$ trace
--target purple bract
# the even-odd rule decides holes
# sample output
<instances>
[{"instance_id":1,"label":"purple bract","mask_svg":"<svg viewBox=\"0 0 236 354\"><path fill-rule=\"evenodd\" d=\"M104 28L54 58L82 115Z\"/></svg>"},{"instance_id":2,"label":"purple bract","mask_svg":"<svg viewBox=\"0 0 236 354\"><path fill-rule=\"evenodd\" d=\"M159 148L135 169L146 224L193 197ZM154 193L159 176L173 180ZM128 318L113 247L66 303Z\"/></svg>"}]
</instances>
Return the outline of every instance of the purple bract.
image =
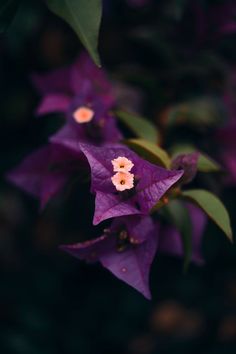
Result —
<instances>
[{"instance_id":1,"label":"purple bract","mask_svg":"<svg viewBox=\"0 0 236 354\"><path fill-rule=\"evenodd\" d=\"M39 149L28 156L15 168L7 174L7 179L28 193L40 199L41 208L43 208L51 198L60 192L74 171L80 171L85 162L81 153L76 153L76 151L72 151L56 144L48 144L48 145Z\"/></svg>"},{"instance_id":2,"label":"purple bract","mask_svg":"<svg viewBox=\"0 0 236 354\"><path fill-rule=\"evenodd\" d=\"M185 154L181 154L176 157L172 162L172 166L171 164L172 169L176 170L180 169L184 170L184 174L183 175L179 181L179 183L184 184L191 182L194 178L197 172L197 165L199 157L199 153L198 152L194 152L194 153Z\"/></svg>"},{"instance_id":3,"label":"purple bract","mask_svg":"<svg viewBox=\"0 0 236 354\"><path fill-rule=\"evenodd\" d=\"M90 145L80 144L80 148L88 160L91 170L91 191L96 194L95 207L95 212L93 222L95 225L106 219L120 216L136 214L148 214L150 210L168 190L172 186L182 177L184 171L170 171L150 163L142 159L128 148L121 145L107 145L103 147L97 147ZM131 161L134 165L132 169L132 174L134 174L134 188L122 192L118 192L112 183L111 179L114 174L112 163L111 161L119 157L125 157Z\"/></svg>"},{"instance_id":4,"label":"purple bract","mask_svg":"<svg viewBox=\"0 0 236 354\"><path fill-rule=\"evenodd\" d=\"M80 259L89 262L93 262L100 261L102 265L115 275L115 276L131 286L140 292L149 299L151 298L149 287L149 278L150 268L157 249L159 237L158 229L154 224L151 218L147 216L141 218L136 216L116 218L112 223L109 229L104 230L104 234L100 237L86 242L70 245L60 246L63 250Z\"/></svg>"},{"instance_id":5,"label":"purple bract","mask_svg":"<svg viewBox=\"0 0 236 354\"><path fill-rule=\"evenodd\" d=\"M66 119L66 123L51 139L51 141L63 144L65 139L74 139L77 141L82 141L95 144L102 144L108 142L116 142L120 140L121 134L117 128L114 117L111 115L110 110L114 104L114 97L112 93L112 88L103 71L95 66L95 65L87 55L83 54L75 63L70 66L43 75L33 74L32 79L37 89L43 97L37 111L38 115L41 115L55 112L59 112L63 113ZM79 109L90 109L92 113L90 120L75 119L75 116Z\"/></svg>"}]
</instances>

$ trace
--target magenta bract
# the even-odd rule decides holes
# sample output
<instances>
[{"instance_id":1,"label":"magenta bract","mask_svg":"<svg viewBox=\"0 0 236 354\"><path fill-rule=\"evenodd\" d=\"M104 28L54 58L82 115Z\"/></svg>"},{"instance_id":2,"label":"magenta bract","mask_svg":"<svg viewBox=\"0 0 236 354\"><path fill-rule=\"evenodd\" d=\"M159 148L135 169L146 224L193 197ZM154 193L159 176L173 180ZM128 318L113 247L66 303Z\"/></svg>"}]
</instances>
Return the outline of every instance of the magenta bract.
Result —
<instances>
[{"instance_id":1,"label":"magenta bract","mask_svg":"<svg viewBox=\"0 0 236 354\"><path fill-rule=\"evenodd\" d=\"M180 179L183 174L183 170L177 171L170 171L150 163L142 159L128 148L121 145L107 145L103 147L98 147L84 144L80 144L80 148L88 160L91 170L91 191L96 194L95 207L95 212L93 222L95 225L106 219L125 215L142 214L147 215L151 209L167 191L171 187ZM130 190L122 192L118 192L112 183L111 178L114 174L112 163L111 161L119 157L119 156L128 158L134 165L132 169L135 180L135 187Z\"/></svg>"},{"instance_id":2,"label":"magenta bract","mask_svg":"<svg viewBox=\"0 0 236 354\"><path fill-rule=\"evenodd\" d=\"M114 99L110 82L107 79L105 74L102 70L97 68L90 58L86 54L82 54L80 58L73 64L65 68L56 70L50 73L43 75L33 74L32 79L37 89L43 97L41 102L37 110L38 115L40 115L57 112L62 112L66 119L65 126L60 129L51 139L51 141L63 144L65 139L74 139L78 141L82 141L95 144L102 144L108 142L118 142L121 138L121 134L117 128L114 117L110 114L110 110L114 104ZM90 109L94 112L94 116L91 121L83 124L78 123L74 118L74 114L80 107L86 107Z\"/></svg>"},{"instance_id":3,"label":"magenta bract","mask_svg":"<svg viewBox=\"0 0 236 354\"><path fill-rule=\"evenodd\" d=\"M63 250L80 259L89 262L93 262L100 261L102 265L115 275L115 276L131 286L140 292L149 299L151 298L149 287L149 278L150 268L157 249L159 237L158 229L154 224L151 218L147 216L145 217L132 217L118 218L113 221L109 229L106 229L104 235L96 239L77 244L60 246Z\"/></svg>"},{"instance_id":4,"label":"magenta bract","mask_svg":"<svg viewBox=\"0 0 236 354\"><path fill-rule=\"evenodd\" d=\"M37 150L27 157L15 168L7 174L7 179L28 193L40 199L41 208L43 208L49 200L58 193L64 186L74 171L80 171L83 164L84 163L82 155L71 150L65 148L58 145L48 144L48 145Z\"/></svg>"}]
</instances>

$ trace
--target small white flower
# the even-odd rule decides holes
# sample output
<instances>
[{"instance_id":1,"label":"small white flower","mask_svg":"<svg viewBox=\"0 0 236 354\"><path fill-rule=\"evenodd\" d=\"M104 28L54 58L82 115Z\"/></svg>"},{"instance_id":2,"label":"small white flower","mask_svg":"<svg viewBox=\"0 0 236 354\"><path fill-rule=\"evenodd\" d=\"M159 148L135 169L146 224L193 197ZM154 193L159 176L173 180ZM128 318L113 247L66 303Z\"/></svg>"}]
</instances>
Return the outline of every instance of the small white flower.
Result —
<instances>
[{"instance_id":1,"label":"small white flower","mask_svg":"<svg viewBox=\"0 0 236 354\"><path fill-rule=\"evenodd\" d=\"M112 162L114 172L130 172L131 170L134 165L132 162L132 161L125 157L120 157L119 155L119 157L111 161L111 164Z\"/></svg>"},{"instance_id":2,"label":"small white flower","mask_svg":"<svg viewBox=\"0 0 236 354\"><path fill-rule=\"evenodd\" d=\"M134 175L128 172L117 172L111 179L113 184L116 188L119 191L123 191L128 189L132 189L134 186Z\"/></svg>"}]
</instances>

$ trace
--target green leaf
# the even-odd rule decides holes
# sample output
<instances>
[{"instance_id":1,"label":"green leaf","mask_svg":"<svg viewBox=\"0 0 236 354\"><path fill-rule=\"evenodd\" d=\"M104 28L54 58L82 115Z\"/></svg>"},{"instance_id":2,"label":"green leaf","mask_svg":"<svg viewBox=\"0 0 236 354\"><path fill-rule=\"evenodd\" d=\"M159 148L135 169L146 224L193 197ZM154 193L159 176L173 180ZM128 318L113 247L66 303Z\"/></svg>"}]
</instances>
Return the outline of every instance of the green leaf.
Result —
<instances>
[{"instance_id":1,"label":"green leaf","mask_svg":"<svg viewBox=\"0 0 236 354\"><path fill-rule=\"evenodd\" d=\"M99 56L97 49L98 43L98 37L101 20L102 12L102 0L47 0L47 4L50 10L63 19L73 28L97 65L101 67Z\"/></svg>"},{"instance_id":2,"label":"green leaf","mask_svg":"<svg viewBox=\"0 0 236 354\"><path fill-rule=\"evenodd\" d=\"M1 0L0 9L0 33L3 33L8 27L12 21L17 11L20 1L21 0Z\"/></svg>"},{"instance_id":3,"label":"green leaf","mask_svg":"<svg viewBox=\"0 0 236 354\"><path fill-rule=\"evenodd\" d=\"M218 100L210 98L206 98L202 98L185 102L182 103L170 108L168 112L167 119L167 125L173 126L174 125L188 124L198 128L202 130L204 127L213 126L219 124L224 118L224 112L222 106Z\"/></svg>"},{"instance_id":4,"label":"green leaf","mask_svg":"<svg viewBox=\"0 0 236 354\"><path fill-rule=\"evenodd\" d=\"M171 149L172 153L172 156L174 159L177 155L186 153L199 152L199 156L197 168L199 172L218 172L221 170L221 166L215 161L205 154L198 150L198 149L191 145L176 145Z\"/></svg>"},{"instance_id":5,"label":"green leaf","mask_svg":"<svg viewBox=\"0 0 236 354\"><path fill-rule=\"evenodd\" d=\"M200 190L190 190L182 192L181 196L186 199L187 199L196 204L207 214L209 218L211 218L214 223L224 232L231 242L233 241L232 232L229 215L225 207L221 201L215 195L208 191L198 189Z\"/></svg>"},{"instance_id":6,"label":"green leaf","mask_svg":"<svg viewBox=\"0 0 236 354\"><path fill-rule=\"evenodd\" d=\"M198 171L203 172L218 172L221 170L221 166L215 161L206 155L200 152L200 154L198 162L198 167L197 165Z\"/></svg>"},{"instance_id":7,"label":"green leaf","mask_svg":"<svg viewBox=\"0 0 236 354\"><path fill-rule=\"evenodd\" d=\"M155 164L160 165L166 168L169 168L171 162L167 152L158 146L148 141L141 139L128 139L123 142L127 145L139 155L150 162Z\"/></svg>"},{"instance_id":8,"label":"green leaf","mask_svg":"<svg viewBox=\"0 0 236 354\"><path fill-rule=\"evenodd\" d=\"M125 111L119 110L115 112L117 118L131 130L134 134L134 135L138 137L149 141L153 143L157 143L158 141L158 133L157 129L151 122L144 118L135 114Z\"/></svg>"},{"instance_id":9,"label":"green leaf","mask_svg":"<svg viewBox=\"0 0 236 354\"><path fill-rule=\"evenodd\" d=\"M191 260L192 252L192 225L189 213L187 209L181 201L174 199L176 200L171 200L167 206L165 208L166 213L169 218L170 222L175 225L175 226L181 235L182 239L184 254L184 270L186 271Z\"/></svg>"}]
</instances>

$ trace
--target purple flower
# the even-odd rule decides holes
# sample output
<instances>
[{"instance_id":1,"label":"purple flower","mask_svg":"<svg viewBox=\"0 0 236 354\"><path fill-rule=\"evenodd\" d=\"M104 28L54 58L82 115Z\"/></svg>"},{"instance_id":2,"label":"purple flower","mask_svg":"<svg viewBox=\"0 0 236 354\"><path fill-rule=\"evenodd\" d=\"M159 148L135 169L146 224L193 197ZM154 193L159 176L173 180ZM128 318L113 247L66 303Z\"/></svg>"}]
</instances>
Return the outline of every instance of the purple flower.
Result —
<instances>
[{"instance_id":1,"label":"purple flower","mask_svg":"<svg viewBox=\"0 0 236 354\"><path fill-rule=\"evenodd\" d=\"M150 268L157 251L180 257L182 257L184 253L181 236L174 226L164 226L157 222L154 223L151 217L147 216L128 216L115 218L111 223L111 226L105 230L103 235L95 239L76 244L60 246L63 250L80 259L92 263L99 261L106 268L110 271L117 277L140 292L149 299L151 298L149 287L149 278ZM206 222L206 216L200 209L193 205L187 203L186 206L188 208L193 227L192 244L192 261L198 264L203 264L203 260L201 250L201 244Z\"/></svg>"},{"instance_id":2,"label":"purple flower","mask_svg":"<svg viewBox=\"0 0 236 354\"><path fill-rule=\"evenodd\" d=\"M176 157L172 162L172 166L171 164L172 169L177 170L181 169L185 171L178 183L181 184L186 184L191 182L194 178L197 172L197 166L199 155L198 151L193 153L185 154L181 154Z\"/></svg>"},{"instance_id":3,"label":"purple flower","mask_svg":"<svg viewBox=\"0 0 236 354\"><path fill-rule=\"evenodd\" d=\"M109 229L104 230L104 234L98 238L81 243L61 246L63 250L80 259L89 262L94 262L98 261L117 277L143 294L146 298L151 299L149 287L149 277L150 267L154 258L157 249L159 236L158 227L155 226L152 220L149 216L141 217L143 218L131 216L132 217L118 218L113 220Z\"/></svg>"},{"instance_id":4,"label":"purple flower","mask_svg":"<svg viewBox=\"0 0 236 354\"><path fill-rule=\"evenodd\" d=\"M202 210L192 204L186 203L186 206L189 212L190 217L192 224L192 261L199 265L204 263L202 256L201 248L202 244L202 239L207 220L206 215L202 211ZM180 257L182 257L184 253L183 247L182 238L180 234L174 226L170 225L162 225L160 228L160 234L159 245L158 250L161 252Z\"/></svg>"},{"instance_id":5,"label":"purple flower","mask_svg":"<svg viewBox=\"0 0 236 354\"><path fill-rule=\"evenodd\" d=\"M111 86L102 70L97 68L88 56L83 54L75 63L68 67L56 70L46 75L33 75L32 79L37 89L43 97L37 111L38 115L46 114L56 112L62 112L66 119L66 124L52 137L51 141L63 144L65 139L73 139L89 143L98 144L109 142L118 142L122 136L116 126L115 118L109 112L114 103L114 99Z\"/></svg>"},{"instance_id":6,"label":"purple flower","mask_svg":"<svg viewBox=\"0 0 236 354\"><path fill-rule=\"evenodd\" d=\"M121 135L116 126L115 118L109 113L108 108L109 108L99 96L94 96L94 94L90 92L86 92L75 97L71 102L66 114L67 122L57 133L52 136L50 140L64 145L66 139L96 144L102 144L108 142L116 142L121 139ZM90 110L92 117L88 122L83 122L83 115L81 115L81 110Z\"/></svg>"},{"instance_id":7,"label":"purple flower","mask_svg":"<svg viewBox=\"0 0 236 354\"><path fill-rule=\"evenodd\" d=\"M94 91L95 91L99 94L109 95L109 92L112 90L111 85L106 76L103 70L99 69L92 61L88 55L88 54L84 52L80 56L74 63L69 66L54 70L45 74L33 74L32 79L33 83L41 95L45 96L49 94L55 93L56 94L60 93L70 98L74 96L81 91L81 84L83 87L85 81L89 81L93 87Z\"/></svg>"},{"instance_id":8,"label":"purple flower","mask_svg":"<svg viewBox=\"0 0 236 354\"><path fill-rule=\"evenodd\" d=\"M170 171L145 161L125 146L119 145L107 145L103 147L97 147L80 143L80 148L88 160L91 170L91 191L96 194L95 205L95 212L93 222L95 225L106 219L127 215L141 214L146 215L150 210L168 190L172 186L182 177L184 171ZM115 172L113 168L112 161L120 157L125 157L133 163L132 171L128 173L128 184L133 174L134 182L134 187L130 189L130 185L128 185L127 190L120 192L113 180L114 176L120 173L122 178L122 172ZM126 181L121 178L119 183L124 184Z\"/></svg>"},{"instance_id":9,"label":"purple flower","mask_svg":"<svg viewBox=\"0 0 236 354\"><path fill-rule=\"evenodd\" d=\"M50 144L37 150L27 157L15 168L7 174L7 179L28 193L40 199L41 208L43 208L51 198L60 192L70 177L76 170L80 170L84 162L83 155L80 154L60 146Z\"/></svg>"}]
</instances>

